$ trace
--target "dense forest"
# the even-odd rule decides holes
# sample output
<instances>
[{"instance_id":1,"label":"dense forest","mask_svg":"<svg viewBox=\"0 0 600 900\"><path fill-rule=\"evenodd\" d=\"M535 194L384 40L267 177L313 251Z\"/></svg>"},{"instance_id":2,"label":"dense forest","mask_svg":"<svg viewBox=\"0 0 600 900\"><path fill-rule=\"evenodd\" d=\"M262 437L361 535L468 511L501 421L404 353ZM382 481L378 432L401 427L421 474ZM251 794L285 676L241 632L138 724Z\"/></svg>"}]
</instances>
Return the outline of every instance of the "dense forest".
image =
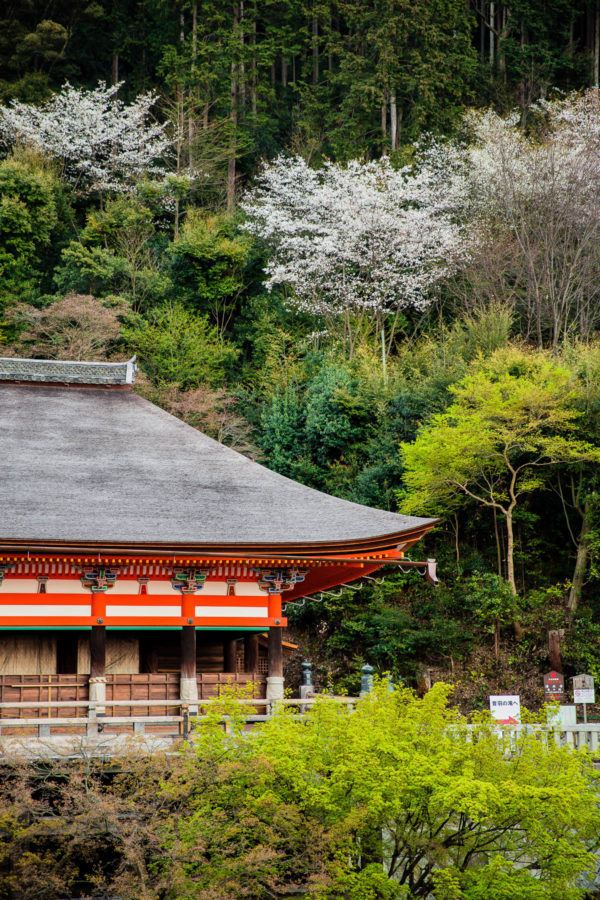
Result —
<instances>
[{"instance_id":1,"label":"dense forest","mask_svg":"<svg viewBox=\"0 0 600 900\"><path fill-rule=\"evenodd\" d=\"M600 255L600 7L583 1L335 0L215 3L210 0L57 0L8 3L0 21L0 336L3 354L78 359L138 358L141 370L136 389L186 422L287 476L336 495L381 508L438 516L441 522L417 554L438 558L441 585L435 592L417 573L389 575L287 607L291 635L314 664L318 685L356 691L365 661L411 685L449 679L464 708L486 707L488 693L516 690L534 707L543 699L540 674L552 664L600 675L600 509L597 480L600 457Z\"/></svg>"}]
</instances>

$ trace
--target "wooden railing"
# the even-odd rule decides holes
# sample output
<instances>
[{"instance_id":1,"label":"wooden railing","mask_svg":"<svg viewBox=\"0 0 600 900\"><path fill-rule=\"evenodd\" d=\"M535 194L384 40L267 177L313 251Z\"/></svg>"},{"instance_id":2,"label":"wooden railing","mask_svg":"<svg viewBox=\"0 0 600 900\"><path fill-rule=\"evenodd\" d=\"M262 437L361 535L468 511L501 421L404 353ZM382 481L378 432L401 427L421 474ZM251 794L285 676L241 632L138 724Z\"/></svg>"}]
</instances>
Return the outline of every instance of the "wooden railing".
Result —
<instances>
[{"instance_id":1,"label":"wooden railing","mask_svg":"<svg viewBox=\"0 0 600 900\"><path fill-rule=\"evenodd\" d=\"M517 735L523 732L535 734L544 740L553 740L558 746L568 746L574 749L581 749L585 747L593 754L600 756L600 723L581 723L569 726L563 725L528 725L514 726L509 732Z\"/></svg>"},{"instance_id":2,"label":"wooden railing","mask_svg":"<svg viewBox=\"0 0 600 900\"><path fill-rule=\"evenodd\" d=\"M171 735L187 739L193 722L207 719L205 709L223 701L218 697L198 700L192 705L179 699L157 701L153 700L67 701L15 701L0 703L0 715L6 710L48 710L48 716L38 716L0 717L0 737L30 736L42 739L56 735L81 734L89 738L116 733L145 734L152 732L158 735ZM244 722L250 725L266 721L272 714L275 705L296 706L301 714L317 699L285 699L274 702L263 699L245 699L233 700L244 709L254 708L257 712L245 712L243 716ZM157 707L174 707L178 712L171 715L105 715L106 708ZM85 710L88 714L80 716L52 716L50 712L64 708ZM357 698L340 698L335 701L353 706ZM223 729L228 730L231 717L222 715Z\"/></svg>"},{"instance_id":3,"label":"wooden railing","mask_svg":"<svg viewBox=\"0 0 600 900\"><path fill-rule=\"evenodd\" d=\"M168 715L127 716L103 715L107 707L132 707L132 700L101 702L85 700L17 702L0 703L0 710L24 710L28 709L48 710L48 716L21 716L13 718L4 717L0 718L0 735L6 737L25 736L34 736L37 731L37 738L47 738L55 734L84 734L87 738L92 738L104 732L105 728L128 731L133 734L144 734L147 726L164 727L165 732L183 736L186 714L189 721L189 711L186 705L178 700L160 700L161 707L173 707L180 710L178 714ZM87 714L80 716L51 716L52 711L58 711L65 708L85 710ZM135 706L141 708L159 705L155 700L135 700Z\"/></svg>"},{"instance_id":4,"label":"wooden railing","mask_svg":"<svg viewBox=\"0 0 600 900\"><path fill-rule=\"evenodd\" d=\"M120 708L150 708L158 705L156 700L111 700L102 702L85 700L48 701L12 701L0 703L0 738L43 739L82 736L91 741L112 736L149 735L174 741L188 739L195 724L206 720L208 708L224 701L220 697L199 699L193 706L178 699L160 699L160 707L173 708L173 714L159 715L115 715L114 711ZM509 748L513 739L523 732L533 734L540 740L577 749L585 747L596 757L600 758L600 723L581 723L576 725L534 725L500 726ZM271 717L276 707L293 707L301 715L320 698L313 697L304 699L288 698L276 701L246 698L230 700L241 707L244 722L250 726L264 722ZM45 710L49 715L3 717L6 710L24 711L28 709ZM477 739L478 725L466 726L466 740ZM51 715L65 708L81 710L81 715L69 716ZM335 697L337 703L354 706L358 698L350 697ZM225 732L231 727L231 717L225 714L220 717ZM106 709L111 709L114 714L106 715Z\"/></svg>"}]
</instances>

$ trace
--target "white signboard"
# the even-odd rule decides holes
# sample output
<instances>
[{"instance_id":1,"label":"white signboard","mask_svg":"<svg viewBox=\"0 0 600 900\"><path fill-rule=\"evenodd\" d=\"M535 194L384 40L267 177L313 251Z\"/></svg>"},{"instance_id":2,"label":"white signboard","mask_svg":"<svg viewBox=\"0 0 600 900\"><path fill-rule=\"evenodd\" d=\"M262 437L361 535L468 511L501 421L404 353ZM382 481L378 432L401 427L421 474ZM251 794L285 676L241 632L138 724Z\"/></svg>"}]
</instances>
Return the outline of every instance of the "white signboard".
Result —
<instances>
[{"instance_id":1,"label":"white signboard","mask_svg":"<svg viewBox=\"0 0 600 900\"><path fill-rule=\"evenodd\" d=\"M577 713L575 705L561 705L559 706L550 706L546 708L547 718L547 724L551 727L564 729L576 726L577 722Z\"/></svg>"},{"instance_id":2,"label":"white signboard","mask_svg":"<svg viewBox=\"0 0 600 900\"><path fill-rule=\"evenodd\" d=\"M584 689L580 690L575 689L573 693L574 693L574 704L595 704L595 690L588 690Z\"/></svg>"},{"instance_id":3,"label":"white signboard","mask_svg":"<svg viewBox=\"0 0 600 900\"><path fill-rule=\"evenodd\" d=\"M498 722L504 724L519 724L521 720L520 699L520 695L495 695L489 697L490 705L490 711L493 719Z\"/></svg>"},{"instance_id":4,"label":"white signboard","mask_svg":"<svg viewBox=\"0 0 600 900\"><path fill-rule=\"evenodd\" d=\"M573 677L573 689L574 703L589 704L595 703L595 689L593 676L588 675L581 675Z\"/></svg>"}]
</instances>

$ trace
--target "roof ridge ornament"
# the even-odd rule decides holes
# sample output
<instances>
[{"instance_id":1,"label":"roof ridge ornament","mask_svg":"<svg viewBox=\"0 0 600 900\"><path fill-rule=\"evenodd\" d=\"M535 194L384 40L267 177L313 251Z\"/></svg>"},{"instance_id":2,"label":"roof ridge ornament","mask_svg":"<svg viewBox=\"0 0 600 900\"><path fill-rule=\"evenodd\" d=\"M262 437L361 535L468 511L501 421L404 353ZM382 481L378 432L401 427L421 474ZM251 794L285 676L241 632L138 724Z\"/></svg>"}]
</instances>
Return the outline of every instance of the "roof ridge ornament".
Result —
<instances>
[{"instance_id":1,"label":"roof ridge ornament","mask_svg":"<svg viewBox=\"0 0 600 900\"><path fill-rule=\"evenodd\" d=\"M104 362L31 359L7 357L0 357L0 381L63 384L73 384L107 386L133 385L137 371L136 356L121 362Z\"/></svg>"}]
</instances>

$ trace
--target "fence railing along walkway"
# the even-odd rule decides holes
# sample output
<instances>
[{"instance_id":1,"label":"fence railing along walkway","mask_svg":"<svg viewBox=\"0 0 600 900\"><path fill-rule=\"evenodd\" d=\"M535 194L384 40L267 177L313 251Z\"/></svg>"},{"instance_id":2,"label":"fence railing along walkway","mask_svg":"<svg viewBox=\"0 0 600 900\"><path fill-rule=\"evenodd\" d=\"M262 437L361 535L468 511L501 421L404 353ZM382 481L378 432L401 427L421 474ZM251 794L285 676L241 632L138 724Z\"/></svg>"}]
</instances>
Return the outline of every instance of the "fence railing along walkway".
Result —
<instances>
[{"instance_id":1,"label":"fence railing along walkway","mask_svg":"<svg viewBox=\"0 0 600 900\"><path fill-rule=\"evenodd\" d=\"M158 706L157 700L112 700L103 702L83 700L49 701L12 701L0 703L0 742L7 738L20 738L23 742L81 736L92 742L100 738L146 735L164 739L171 743L189 738L194 724L207 719L208 708L224 701L220 697L200 699L193 707L180 699L160 699L160 707L173 708L173 714L161 715L118 715L119 707L142 709ZM593 756L600 758L600 723L582 723L567 726L557 723L547 725L535 724L529 725L497 726L505 736L508 749L513 739L521 733L530 733L542 740L577 749L587 748ZM247 698L227 700L241 707L244 721L249 727L269 720L276 707L292 707L301 715L318 700L318 695L302 699L291 698L275 701ZM71 716L51 715L65 708L81 710L81 715ZM354 707L357 697L335 697L335 702ZM224 731L229 730L232 717L224 714L221 719ZM466 726L466 734L476 738L479 725ZM18 717L5 717L5 712L14 710L20 712ZM21 714L28 709L35 709L37 714L29 717ZM112 715L105 715L107 709L111 709ZM48 714L40 717L41 710Z\"/></svg>"},{"instance_id":2,"label":"fence railing along walkway","mask_svg":"<svg viewBox=\"0 0 600 900\"><path fill-rule=\"evenodd\" d=\"M0 703L0 737L35 736L42 738L68 734L85 734L88 738L114 733L145 734L151 732L165 736L170 735L188 739L192 721L201 721L207 718L206 710L215 704L224 702L220 697L199 700L193 705L179 700L127 700L93 701L86 700L13 702ZM297 699L289 698L273 702L263 699L244 698L232 701L243 709L254 708L256 712L245 712L243 719L249 725L264 722L272 715L275 705L297 707L300 713L316 702L316 698ZM174 707L178 711L171 715L105 715L105 709L157 707ZM1 715L4 710L23 710L27 709L48 710L48 716L22 716L11 718ZM87 713L80 716L51 716L52 710L79 708ZM339 697L336 702L352 705L356 704L356 698ZM227 730L230 717L222 715L223 729Z\"/></svg>"}]
</instances>

